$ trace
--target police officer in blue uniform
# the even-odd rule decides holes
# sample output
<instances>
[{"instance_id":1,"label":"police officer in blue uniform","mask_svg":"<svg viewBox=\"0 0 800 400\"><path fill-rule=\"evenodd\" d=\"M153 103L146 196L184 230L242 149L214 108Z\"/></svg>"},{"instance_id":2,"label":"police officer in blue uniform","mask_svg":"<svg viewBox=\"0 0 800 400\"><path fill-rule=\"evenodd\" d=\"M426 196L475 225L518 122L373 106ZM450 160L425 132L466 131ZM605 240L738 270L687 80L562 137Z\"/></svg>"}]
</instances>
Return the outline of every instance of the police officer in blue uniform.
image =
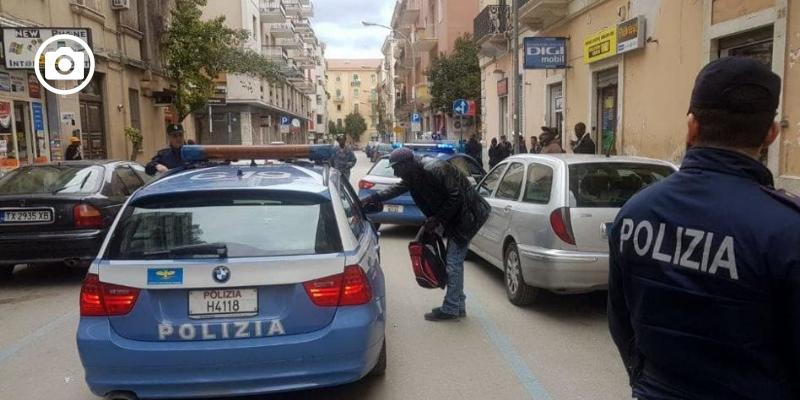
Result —
<instances>
[{"instance_id":1,"label":"police officer in blue uniform","mask_svg":"<svg viewBox=\"0 0 800 400\"><path fill-rule=\"evenodd\" d=\"M181 149L184 144L184 135L183 127L178 124L171 124L167 126L167 134L169 138L169 147L159 151L146 166L146 173L151 176L157 173L164 173L171 169L179 167L184 165L181 153Z\"/></svg>"},{"instance_id":2,"label":"police officer in blue uniform","mask_svg":"<svg viewBox=\"0 0 800 400\"><path fill-rule=\"evenodd\" d=\"M795 196L774 189L772 173L758 161L761 153L775 140L780 129L774 120L779 102L781 79L758 61L733 56L710 63L699 73L693 90L688 118L687 150L680 171L637 194L622 208L609 234L610 258L608 315L610 330L629 375L634 397L641 399L800 399L800 203Z\"/></svg>"}]
</instances>

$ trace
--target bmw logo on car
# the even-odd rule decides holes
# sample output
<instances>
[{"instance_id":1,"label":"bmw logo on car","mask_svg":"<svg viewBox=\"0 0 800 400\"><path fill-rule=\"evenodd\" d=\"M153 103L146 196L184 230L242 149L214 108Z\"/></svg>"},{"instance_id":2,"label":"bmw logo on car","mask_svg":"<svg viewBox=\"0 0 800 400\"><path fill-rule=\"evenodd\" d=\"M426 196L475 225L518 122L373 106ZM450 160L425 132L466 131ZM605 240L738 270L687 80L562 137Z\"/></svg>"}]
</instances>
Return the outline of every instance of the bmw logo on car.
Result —
<instances>
[{"instance_id":1,"label":"bmw logo on car","mask_svg":"<svg viewBox=\"0 0 800 400\"><path fill-rule=\"evenodd\" d=\"M225 266L217 266L213 271L212 275L214 280L219 283L223 283L227 282L230 278L230 269Z\"/></svg>"}]
</instances>

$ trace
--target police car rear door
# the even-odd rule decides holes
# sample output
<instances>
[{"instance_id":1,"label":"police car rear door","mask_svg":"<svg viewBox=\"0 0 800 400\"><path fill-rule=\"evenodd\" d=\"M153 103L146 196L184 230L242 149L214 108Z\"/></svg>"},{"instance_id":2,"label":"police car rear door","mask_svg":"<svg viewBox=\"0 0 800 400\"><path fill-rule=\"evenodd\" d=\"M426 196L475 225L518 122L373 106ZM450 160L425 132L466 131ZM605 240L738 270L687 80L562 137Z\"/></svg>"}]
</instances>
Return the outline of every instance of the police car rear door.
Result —
<instances>
[{"instance_id":1,"label":"police car rear door","mask_svg":"<svg viewBox=\"0 0 800 400\"><path fill-rule=\"evenodd\" d=\"M319 194L300 192L259 190L227 190L217 192L174 194L152 198L126 207L109 242L105 257L98 262L100 282L140 289L135 306L125 315L110 317L115 333L128 339L156 341L222 340L300 334L316 331L329 325L335 315L336 304L319 306L313 300L306 283L340 275L344 272L345 260L337 221L330 198Z\"/></svg>"}]
</instances>

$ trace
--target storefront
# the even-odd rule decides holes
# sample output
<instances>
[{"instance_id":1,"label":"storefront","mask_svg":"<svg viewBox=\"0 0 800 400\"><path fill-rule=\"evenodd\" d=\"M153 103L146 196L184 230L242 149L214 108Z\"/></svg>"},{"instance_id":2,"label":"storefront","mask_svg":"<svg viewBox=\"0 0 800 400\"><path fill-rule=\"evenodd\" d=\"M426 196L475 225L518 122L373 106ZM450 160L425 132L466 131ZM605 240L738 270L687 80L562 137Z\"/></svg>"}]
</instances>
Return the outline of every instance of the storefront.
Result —
<instances>
[{"instance_id":1,"label":"storefront","mask_svg":"<svg viewBox=\"0 0 800 400\"><path fill-rule=\"evenodd\" d=\"M42 88L33 74L25 71L9 71L0 67L0 168L9 169L24 165L49 162L51 158L51 147L55 147L56 153L60 155L61 142L51 142L46 117L47 109Z\"/></svg>"}]
</instances>

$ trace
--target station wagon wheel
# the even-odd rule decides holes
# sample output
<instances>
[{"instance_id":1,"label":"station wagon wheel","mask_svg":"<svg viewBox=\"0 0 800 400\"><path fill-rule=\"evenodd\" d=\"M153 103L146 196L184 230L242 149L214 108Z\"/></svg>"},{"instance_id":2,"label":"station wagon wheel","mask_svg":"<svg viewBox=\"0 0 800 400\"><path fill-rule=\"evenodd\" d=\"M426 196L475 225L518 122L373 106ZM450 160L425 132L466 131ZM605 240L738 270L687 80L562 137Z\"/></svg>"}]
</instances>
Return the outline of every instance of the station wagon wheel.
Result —
<instances>
[{"instance_id":1,"label":"station wagon wheel","mask_svg":"<svg viewBox=\"0 0 800 400\"><path fill-rule=\"evenodd\" d=\"M516 243L512 242L508 246L505 252L504 259L504 277L507 295L510 302L515 305L520 306L524 306L532 304L535 300L540 290L527 285L523 279L521 263L518 249Z\"/></svg>"},{"instance_id":2,"label":"station wagon wheel","mask_svg":"<svg viewBox=\"0 0 800 400\"><path fill-rule=\"evenodd\" d=\"M12 277L15 265L0 265L0 280L4 280L9 279Z\"/></svg>"}]
</instances>

